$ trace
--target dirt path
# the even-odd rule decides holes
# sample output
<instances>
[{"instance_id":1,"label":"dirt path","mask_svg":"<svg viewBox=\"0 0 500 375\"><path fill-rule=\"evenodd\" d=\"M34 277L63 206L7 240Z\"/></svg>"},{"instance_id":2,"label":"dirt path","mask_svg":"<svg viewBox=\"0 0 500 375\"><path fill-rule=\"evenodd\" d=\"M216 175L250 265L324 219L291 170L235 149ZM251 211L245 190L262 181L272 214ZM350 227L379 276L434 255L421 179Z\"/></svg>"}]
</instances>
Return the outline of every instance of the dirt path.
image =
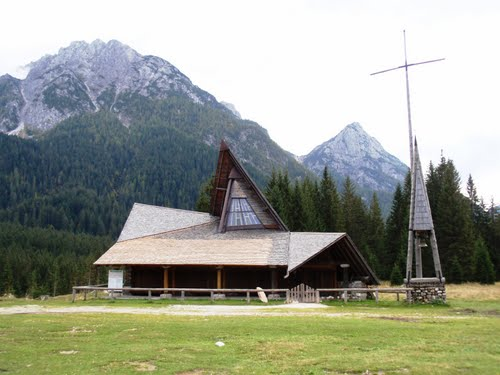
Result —
<instances>
[{"instance_id":1,"label":"dirt path","mask_svg":"<svg viewBox=\"0 0 500 375\"><path fill-rule=\"evenodd\" d=\"M171 305L163 307L123 307L101 306L85 306L51 307L36 305L23 305L7 307L0 307L0 315L27 314L82 313L106 313L129 314L168 315L214 316L232 316L236 315L247 316L263 315L270 316L303 315L319 315L338 316L353 315L350 313L327 313L319 311L328 307L320 304L297 304L260 306L201 305Z\"/></svg>"}]
</instances>

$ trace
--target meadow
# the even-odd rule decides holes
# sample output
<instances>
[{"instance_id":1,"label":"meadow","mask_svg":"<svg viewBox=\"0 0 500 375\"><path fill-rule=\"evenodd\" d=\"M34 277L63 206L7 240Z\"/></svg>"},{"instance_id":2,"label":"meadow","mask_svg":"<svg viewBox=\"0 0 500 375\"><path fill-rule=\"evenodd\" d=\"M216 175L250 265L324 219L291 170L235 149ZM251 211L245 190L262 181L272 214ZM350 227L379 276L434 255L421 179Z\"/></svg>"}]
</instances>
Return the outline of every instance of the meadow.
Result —
<instances>
[{"instance_id":1,"label":"meadow","mask_svg":"<svg viewBox=\"0 0 500 375\"><path fill-rule=\"evenodd\" d=\"M168 309L172 301L132 301L95 299L71 304L68 297L43 301L3 299L0 303L0 310L17 306L39 305L49 310L42 313L0 315L0 372L16 374L91 374L98 373L121 374L152 372L167 374L459 374L500 374L500 283L493 286L465 285L448 287L448 304L410 305L386 295L378 305L374 301L356 302L327 302L327 307L295 310L275 306L249 316L165 315L147 314L150 308ZM95 306L144 308L144 314L70 313L53 313L49 309L70 306ZM217 346L215 342L223 342L224 346ZM239 305L233 300L229 305Z\"/></svg>"}]
</instances>

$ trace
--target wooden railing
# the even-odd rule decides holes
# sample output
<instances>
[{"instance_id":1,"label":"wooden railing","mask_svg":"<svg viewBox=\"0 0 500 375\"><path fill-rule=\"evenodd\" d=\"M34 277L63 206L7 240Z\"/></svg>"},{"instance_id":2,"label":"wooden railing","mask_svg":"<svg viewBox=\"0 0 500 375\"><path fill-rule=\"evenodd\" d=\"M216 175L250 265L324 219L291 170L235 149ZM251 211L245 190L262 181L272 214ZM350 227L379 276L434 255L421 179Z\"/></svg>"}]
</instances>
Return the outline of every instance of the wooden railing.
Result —
<instances>
[{"instance_id":1,"label":"wooden railing","mask_svg":"<svg viewBox=\"0 0 500 375\"><path fill-rule=\"evenodd\" d=\"M348 300L349 293L373 293L377 304L379 301L379 293L396 293L398 302L400 299L400 294L405 294L407 301L411 300L409 297L409 293L414 289L410 288L382 288L377 287L373 288L322 288L316 289L320 294L322 293L333 292L337 293L341 291L344 302L347 302Z\"/></svg>"},{"instance_id":2,"label":"wooden railing","mask_svg":"<svg viewBox=\"0 0 500 375\"><path fill-rule=\"evenodd\" d=\"M83 292L85 301L89 292L107 291L113 300L117 293L130 292L147 292L147 298L151 300L153 293L179 293L181 301L186 299L186 293L192 293L204 295L209 295L212 301L216 299L217 294L230 293L246 294L246 302L250 304L250 295L255 294L259 291L263 291L267 294L277 294L284 293L287 297L287 302L291 302L294 298L290 298L290 289L217 289L195 288L134 288L130 287L116 288L110 288L101 285L97 286L77 286L73 287L72 302L75 302L77 292ZM379 302L379 293L392 293L397 295L397 300L400 301L400 294L405 294L408 302L409 293L413 288L383 288L375 287L373 288L320 288L315 290L318 296L328 293L341 293L341 297L346 303L352 293L370 293L374 296L377 303Z\"/></svg>"},{"instance_id":3,"label":"wooden railing","mask_svg":"<svg viewBox=\"0 0 500 375\"><path fill-rule=\"evenodd\" d=\"M181 301L186 299L186 293L192 293L209 295L212 301L216 299L217 294L230 293L235 293L246 294L246 302L250 304L250 294L253 293L257 294L257 292L261 291L272 294L286 293L289 289L216 289L194 288L146 288L134 287L112 288L97 286L74 286L72 294L72 302L76 301L76 296L77 292L84 292L84 300L86 300L88 292L107 291L112 299L115 298L115 293L132 292L147 292L147 298L151 299L153 293L159 293L163 294L168 293L179 293Z\"/></svg>"}]
</instances>

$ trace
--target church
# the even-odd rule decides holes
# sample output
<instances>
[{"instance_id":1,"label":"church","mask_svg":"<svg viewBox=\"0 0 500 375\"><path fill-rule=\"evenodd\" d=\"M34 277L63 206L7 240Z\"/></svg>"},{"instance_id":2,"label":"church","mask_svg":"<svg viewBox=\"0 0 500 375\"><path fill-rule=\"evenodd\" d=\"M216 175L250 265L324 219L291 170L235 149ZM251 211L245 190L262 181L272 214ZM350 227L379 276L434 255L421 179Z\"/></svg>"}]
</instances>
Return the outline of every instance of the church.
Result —
<instances>
[{"instance_id":1,"label":"church","mask_svg":"<svg viewBox=\"0 0 500 375\"><path fill-rule=\"evenodd\" d=\"M368 285L379 284L377 278L347 233L290 232L285 224L224 141L222 140L215 174L209 213L169 208L135 203L116 243L95 262L95 266L106 266L113 270L123 270L125 287L137 288L196 288L219 289L247 289L259 287L266 289L292 288L302 283L314 288L337 288L353 281L360 281Z\"/></svg>"}]
</instances>

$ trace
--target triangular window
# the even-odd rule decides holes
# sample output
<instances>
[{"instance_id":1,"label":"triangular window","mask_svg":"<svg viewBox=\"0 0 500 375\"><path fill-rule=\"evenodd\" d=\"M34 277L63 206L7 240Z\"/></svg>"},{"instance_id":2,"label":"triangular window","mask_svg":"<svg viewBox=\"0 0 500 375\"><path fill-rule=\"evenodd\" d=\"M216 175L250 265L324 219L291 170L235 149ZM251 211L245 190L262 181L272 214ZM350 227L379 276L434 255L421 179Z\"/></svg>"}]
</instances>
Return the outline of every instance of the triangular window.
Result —
<instances>
[{"instance_id":1,"label":"triangular window","mask_svg":"<svg viewBox=\"0 0 500 375\"><path fill-rule=\"evenodd\" d=\"M231 227L233 229L240 227L250 228L251 227L260 227L262 226L261 222L249 204L246 198L232 198L227 221L227 228Z\"/></svg>"}]
</instances>

